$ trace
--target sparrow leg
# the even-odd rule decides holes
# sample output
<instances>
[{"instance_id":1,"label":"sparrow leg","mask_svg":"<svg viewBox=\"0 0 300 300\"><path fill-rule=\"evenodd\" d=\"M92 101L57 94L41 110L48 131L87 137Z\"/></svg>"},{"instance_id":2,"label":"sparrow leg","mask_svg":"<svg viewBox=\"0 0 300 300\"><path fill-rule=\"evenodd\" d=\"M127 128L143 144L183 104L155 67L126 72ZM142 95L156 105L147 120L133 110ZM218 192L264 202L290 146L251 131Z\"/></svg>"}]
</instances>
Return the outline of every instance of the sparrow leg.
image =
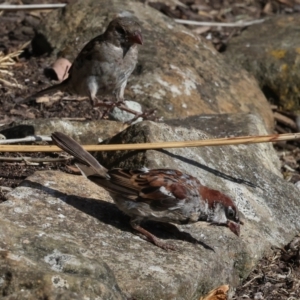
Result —
<instances>
[{"instance_id":1,"label":"sparrow leg","mask_svg":"<svg viewBox=\"0 0 300 300\"><path fill-rule=\"evenodd\" d=\"M127 81L123 83L120 89L116 94L117 102L116 101L116 106L120 109L130 113L134 115L133 119L132 119L125 123L131 124L139 118L141 117L142 118L145 120L150 119L149 117L155 114L156 110L155 109L148 111L140 113L140 112L129 109L125 104L124 99L124 92L127 82Z\"/></svg>"},{"instance_id":2,"label":"sparrow leg","mask_svg":"<svg viewBox=\"0 0 300 300\"><path fill-rule=\"evenodd\" d=\"M139 220L135 219L132 219L130 222L131 227L140 233L147 238L148 241L153 243L155 245L167 251L170 250L176 250L176 247L173 245L172 244L161 241L161 240L146 230L139 225Z\"/></svg>"},{"instance_id":3,"label":"sparrow leg","mask_svg":"<svg viewBox=\"0 0 300 300\"><path fill-rule=\"evenodd\" d=\"M124 94L125 88L127 84L127 80L123 82L123 83L120 87L115 93L116 101L114 104L114 107L117 107L122 110L132 114L134 115L133 119L132 119L127 122L129 125L136 120L141 117L145 120L148 119L150 118L148 117L154 114L156 110L152 110L148 112L141 113L141 112L133 110L126 106L125 102L124 101Z\"/></svg>"},{"instance_id":4,"label":"sparrow leg","mask_svg":"<svg viewBox=\"0 0 300 300\"><path fill-rule=\"evenodd\" d=\"M102 107L106 108L103 113L101 117L102 119L108 115L110 111L114 108L116 104L114 102L108 101L102 101L96 98L94 98L98 101L97 102L95 101L93 105L93 108L96 109L96 107Z\"/></svg>"},{"instance_id":5,"label":"sparrow leg","mask_svg":"<svg viewBox=\"0 0 300 300\"><path fill-rule=\"evenodd\" d=\"M90 97L89 97L93 107L99 107L101 106L106 108L106 110L102 116L102 118L105 116L115 108L113 107L117 107L122 110L132 114L135 116L131 120L127 122L130 124L136 120L140 117L141 117L146 120L147 119L152 119L148 117L150 117L155 114L156 110L154 109L147 112L141 113L137 111L131 109L125 105L124 98L124 89L126 84L120 89L119 93L116 94L116 100L115 102L109 101L100 101L96 96L98 88L96 84L92 81L91 80L89 87L90 93Z\"/></svg>"},{"instance_id":6,"label":"sparrow leg","mask_svg":"<svg viewBox=\"0 0 300 300\"><path fill-rule=\"evenodd\" d=\"M128 107L124 105L124 101L118 100L120 101L114 102L108 101L106 102L98 100L96 103L96 101L92 101L94 107L98 107L101 106L107 108L103 116L107 115L110 112L116 107L117 107L122 110L132 114L134 115L133 119L127 122L131 123L140 117L144 118L145 119L149 116L153 114L154 114L155 110L151 110L150 113L146 112L145 113L141 113L137 111L133 110Z\"/></svg>"},{"instance_id":7,"label":"sparrow leg","mask_svg":"<svg viewBox=\"0 0 300 300\"><path fill-rule=\"evenodd\" d=\"M103 118L112 110L115 105L114 102L110 101L102 101L97 98L97 94L98 90L99 87L96 79L95 76L90 76L87 80L88 84L89 96L91 104L93 108L93 109L97 111L99 115L99 118ZM101 113L98 109L99 106L105 107L107 108L105 112L103 113Z\"/></svg>"},{"instance_id":8,"label":"sparrow leg","mask_svg":"<svg viewBox=\"0 0 300 300\"><path fill-rule=\"evenodd\" d=\"M148 120L157 121L157 118L155 117L156 111L156 109L151 109L149 110L148 110L142 113L135 113L137 114L133 117L134 118L130 120L126 122L126 123L130 125L131 124L139 118L143 118L143 120Z\"/></svg>"}]
</instances>

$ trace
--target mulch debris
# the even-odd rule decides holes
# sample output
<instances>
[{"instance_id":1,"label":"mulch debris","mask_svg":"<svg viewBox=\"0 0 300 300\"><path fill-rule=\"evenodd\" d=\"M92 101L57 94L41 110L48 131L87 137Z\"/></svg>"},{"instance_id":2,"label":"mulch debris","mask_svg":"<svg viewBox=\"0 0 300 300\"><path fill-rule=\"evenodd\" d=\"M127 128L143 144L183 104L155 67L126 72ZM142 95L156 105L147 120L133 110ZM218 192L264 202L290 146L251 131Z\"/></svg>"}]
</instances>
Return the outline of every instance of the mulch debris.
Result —
<instances>
[{"instance_id":1,"label":"mulch debris","mask_svg":"<svg viewBox=\"0 0 300 300\"><path fill-rule=\"evenodd\" d=\"M61 95L52 96L41 103L18 104L16 100L24 98L43 88L55 83L45 76L45 69L53 63L48 56L34 57L31 52L30 46L26 46L22 54L7 61L14 64L5 66L0 60L0 127L17 120L41 118L58 118L90 120L99 118L99 112L92 109L89 101L66 100L60 101ZM162 1L151 0L145 2L169 17L187 20L234 23L234 22L255 20L278 14L300 14L300 0L185 0L181 0L182 5L169 5ZM281 249L273 249L262 259L244 282L237 289L233 299L237 300L246 299L286 299L293 300L300 299L300 234L292 242ZM0 13L0 58L14 53L34 37L34 28L48 12L42 11L6 11ZM68 163L34 163L25 160L21 162L0 161L0 202L5 200L5 194L15 187L28 176L39 170L61 170L69 172ZM281 171L286 180L300 187L300 153L299 142L280 142L275 145L281 164ZM219 52L226 52L227 42L241 33L246 28L240 27L225 27L197 26L185 25L197 34L210 41ZM273 109L276 122L275 133L299 132L300 120L298 116L290 112L282 111L274 105ZM39 158L46 157L44 153L32 153L24 154L0 153L0 157L14 157L27 156ZM56 3L64 3L69 1L47 0L23 1L23 4ZM59 157L57 153L46 154L53 158ZM19 4L21 1L10 1L10 4Z\"/></svg>"},{"instance_id":2,"label":"mulch debris","mask_svg":"<svg viewBox=\"0 0 300 300\"><path fill-rule=\"evenodd\" d=\"M261 260L256 267L242 285L237 289L235 297L233 299L238 300L253 299L258 300L262 299L269 300L280 300L284 299L293 300L300 299L300 234L290 243L282 249L274 249L272 253Z\"/></svg>"}]
</instances>

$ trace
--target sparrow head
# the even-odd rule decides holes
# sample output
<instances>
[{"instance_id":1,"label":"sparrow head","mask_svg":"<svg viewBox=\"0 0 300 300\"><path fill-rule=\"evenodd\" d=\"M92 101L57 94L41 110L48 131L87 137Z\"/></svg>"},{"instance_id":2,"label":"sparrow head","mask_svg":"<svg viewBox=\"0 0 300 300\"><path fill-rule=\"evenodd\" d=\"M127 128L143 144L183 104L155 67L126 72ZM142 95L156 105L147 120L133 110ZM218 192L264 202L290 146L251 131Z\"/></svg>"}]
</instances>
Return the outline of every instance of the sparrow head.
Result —
<instances>
[{"instance_id":1,"label":"sparrow head","mask_svg":"<svg viewBox=\"0 0 300 300\"><path fill-rule=\"evenodd\" d=\"M210 219L211 225L226 226L235 234L238 236L240 235L240 224L244 223L240 221L237 209L235 205L233 203L230 205L225 204L221 202L216 202L212 210L212 213Z\"/></svg>"},{"instance_id":2,"label":"sparrow head","mask_svg":"<svg viewBox=\"0 0 300 300\"><path fill-rule=\"evenodd\" d=\"M219 191L208 188L208 187L203 186L199 189L203 200L207 202L209 210L208 219L206 220L212 224L210 225L226 226L235 234L238 236L240 235L240 225L243 225L243 222L239 218L239 213L237 208L232 199L227 196Z\"/></svg>"},{"instance_id":3,"label":"sparrow head","mask_svg":"<svg viewBox=\"0 0 300 300\"><path fill-rule=\"evenodd\" d=\"M141 27L137 20L134 16L126 16L124 17L118 17L112 20L108 26L107 31L106 29L106 34L113 35L113 37L117 39L121 45L130 46L134 44L143 44L142 34L141 31Z\"/></svg>"}]
</instances>

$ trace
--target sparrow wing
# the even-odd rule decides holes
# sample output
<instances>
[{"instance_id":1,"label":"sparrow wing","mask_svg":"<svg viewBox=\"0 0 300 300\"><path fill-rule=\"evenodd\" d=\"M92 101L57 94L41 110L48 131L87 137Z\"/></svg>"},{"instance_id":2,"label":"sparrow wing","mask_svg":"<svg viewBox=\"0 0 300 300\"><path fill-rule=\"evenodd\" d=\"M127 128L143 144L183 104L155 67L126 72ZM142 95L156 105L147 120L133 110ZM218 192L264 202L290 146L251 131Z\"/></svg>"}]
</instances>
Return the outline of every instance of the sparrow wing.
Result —
<instances>
[{"instance_id":1,"label":"sparrow wing","mask_svg":"<svg viewBox=\"0 0 300 300\"><path fill-rule=\"evenodd\" d=\"M159 210L170 209L174 209L184 204L186 199L190 199L195 188L192 185L199 181L195 178L182 173L176 170L160 169L149 170L145 168L140 170L131 170L117 169L109 170L108 173L110 177L109 184L110 186L107 185L104 187L113 193L122 193L124 200L129 199L138 202L144 202L150 205L152 209ZM188 176L191 181L190 183L182 180L184 176Z\"/></svg>"},{"instance_id":2,"label":"sparrow wing","mask_svg":"<svg viewBox=\"0 0 300 300\"><path fill-rule=\"evenodd\" d=\"M102 48L103 48L104 36L102 35L98 35L100 36L97 36L87 43L79 53L73 63L70 69L69 70L69 74L72 74L75 68L77 70L83 68L86 63L86 62L91 61L103 62L107 61L107 56L105 52Z\"/></svg>"}]
</instances>

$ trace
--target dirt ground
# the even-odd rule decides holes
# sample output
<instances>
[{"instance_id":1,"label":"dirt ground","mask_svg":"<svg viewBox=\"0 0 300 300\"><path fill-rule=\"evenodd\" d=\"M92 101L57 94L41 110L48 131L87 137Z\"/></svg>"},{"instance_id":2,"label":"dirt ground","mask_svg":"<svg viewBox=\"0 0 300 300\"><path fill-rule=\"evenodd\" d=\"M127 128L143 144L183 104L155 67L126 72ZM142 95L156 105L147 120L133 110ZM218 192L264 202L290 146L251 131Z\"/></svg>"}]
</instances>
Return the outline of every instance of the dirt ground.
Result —
<instances>
[{"instance_id":1,"label":"dirt ground","mask_svg":"<svg viewBox=\"0 0 300 300\"><path fill-rule=\"evenodd\" d=\"M18 104L18 100L56 82L45 76L45 70L52 62L47 56L37 57L32 55L30 45L25 46L23 53L14 58L13 54L34 37L34 28L48 12L42 11L11 11L9 12L0 12L0 70L0 128L5 125L17 120L41 118L59 118L89 120L98 118L99 114L91 108L91 103L87 101L66 100L60 101L52 97L44 103L33 102L25 104ZM269 254L263 258L253 271L237 290L234 299L300 299L300 235L282 249L271 249ZM233 22L240 20L252 20L276 14L300 14L300 0L249 0L245 1L233 0L213 0L209 1L201 0L182 0L186 7L177 6L171 7L165 4L163 0L159 1L148 1L148 4L170 17L200 21ZM59 154L29 153L0 153L0 201L5 201L5 194L12 188L16 187L19 183L36 170L59 169L70 172L69 168L63 163L40 162L18 161L5 161L9 158L29 157L33 159L57 158ZM286 180L293 183L300 182L300 152L299 143L279 143L276 148L282 163L282 172ZM194 31L212 42L218 51L224 52L228 41L238 35L245 28L216 28L189 26ZM10 1L10 4L60 3L72 1L41 0L23 1ZM279 124L280 131L293 132L287 124ZM279 112L285 115L293 119L291 112ZM3 62L13 63L7 67Z\"/></svg>"}]
</instances>

